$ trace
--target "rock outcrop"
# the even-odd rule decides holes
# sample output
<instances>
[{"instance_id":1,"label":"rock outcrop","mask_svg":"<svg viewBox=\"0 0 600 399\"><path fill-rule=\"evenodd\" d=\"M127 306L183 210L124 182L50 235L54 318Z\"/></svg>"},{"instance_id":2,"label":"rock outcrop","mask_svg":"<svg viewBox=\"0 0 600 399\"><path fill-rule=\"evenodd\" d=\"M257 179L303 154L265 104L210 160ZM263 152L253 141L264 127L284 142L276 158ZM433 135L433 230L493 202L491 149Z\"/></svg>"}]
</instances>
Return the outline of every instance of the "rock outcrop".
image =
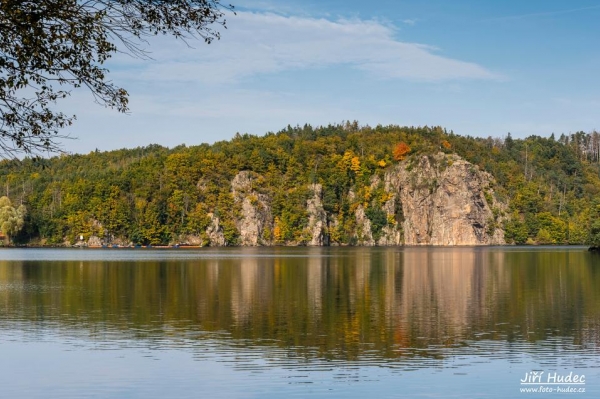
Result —
<instances>
[{"instance_id":1,"label":"rock outcrop","mask_svg":"<svg viewBox=\"0 0 600 399\"><path fill-rule=\"evenodd\" d=\"M181 240L178 243L191 246L204 246L205 242L201 236L196 235L192 234L188 234L188 235L183 236ZM208 245L211 243L205 243Z\"/></svg>"},{"instance_id":2,"label":"rock outcrop","mask_svg":"<svg viewBox=\"0 0 600 399\"><path fill-rule=\"evenodd\" d=\"M100 237L93 235L88 239L87 244L87 246L90 247L98 247L102 246L103 243Z\"/></svg>"},{"instance_id":3,"label":"rock outcrop","mask_svg":"<svg viewBox=\"0 0 600 399\"><path fill-rule=\"evenodd\" d=\"M475 166L457 156L440 153L433 156L423 156L409 163L401 163L385 175L386 190L394 193L401 202L404 221L402 225L405 245L483 245L504 244L504 234L491 207L503 207L495 198L492 186L493 178L486 172L481 171Z\"/></svg>"},{"instance_id":4,"label":"rock outcrop","mask_svg":"<svg viewBox=\"0 0 600 399\"><path fill-rule=\"evenodd\" d=\"M327 223L327 215L324 209L322 201L322 184L312 184L310 188L313 194L313 196L307 200L307 211L309 218L307 229L310 240L306 245L313 246L325 246L330 244L326 233Z\"/></svg>"},{"instance_id":5,"label":"rock outcrop","mask_svg":"<svg viewBox=\"0 0 600 399\"><path fill-rule=\"evenodd\" d=\"M220 224L219 218L213 214L209 212L208 216L210 219L210 223L206 231L206 234L208 238L209 246L226 246L226 241L224 235L222 226Z\"/></svg>"},{"instance_id":6,"label":"rock outcrop","mask_svg":"<svg viewBox=\"0 0 600 399\"><path fill-rule=\"evenodd\" d=\"M356 243L357 245L366 246L375 246L375 241L373 237L370 219L366 215L362 204L357 207L354 215L356 222L356 233L355 231Z\"/></svg>"},{"instance_id":7,"label":"rock outcrop","mask_svg":"<svg viewBox=\"0 0 600 399\"><path fill-rule=\"evenodd\" d=\"M306 206L307 221L300 241L287 241L282 244L291 245L325 246L332 245L390 246L395 245L485 245L504 244L504 232L501 227L507 206L496 198L493 189L494 181L492 176L456 155L440 153L428 156L414 157L370 178L369 186L349 190L345 196L346 210L350 209L350 215L340 208L339 213L327 214L323 203L324 187L320 184L310 184ZM263 188L265 179L255 172L241 171L230 181L234 207L232 211L239 246L274 245L276 231L271 199ZM210 223L204 235L198 238L198 245L222 246L228 245L224 232L227 230L216 215L209 213Z\"/></svg>"},{"instance_id":8,"label":"rock outcrop","mask_svg":"<svg viewBox=\"0 0 600 399\"><path fill-rule=\"evenodd\" d=\"M257 191L255 187L255 183L260 183L262 177L254 172L246 171L240 171L234 178L231 184L233 197L236 204L241 207L241 216L236 222L236 226L240 234L240 244L244 246L254 246L270 244L269 239L265 237L264 230L267 228L272 231L273 220L271 212L270 200L268 196Z\"/></svg>"}]
</instances>

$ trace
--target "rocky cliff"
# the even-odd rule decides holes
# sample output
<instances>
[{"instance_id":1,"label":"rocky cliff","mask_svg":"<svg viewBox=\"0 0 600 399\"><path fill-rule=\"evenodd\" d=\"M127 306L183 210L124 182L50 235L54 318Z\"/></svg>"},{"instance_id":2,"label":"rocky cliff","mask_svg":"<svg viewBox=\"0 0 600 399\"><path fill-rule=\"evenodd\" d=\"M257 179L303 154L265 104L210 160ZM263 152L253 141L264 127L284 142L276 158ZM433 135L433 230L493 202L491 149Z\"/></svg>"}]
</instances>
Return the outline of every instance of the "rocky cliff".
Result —
<instances>
[{"instance_id":1,"label":"rocky cliff","mask_svg":"<svg viewBox=\"0 0 600 399\"><path fill-rule=\"evenodd\" d=\"M309 187L313 195L307 201L307 212L309 216L307 229L310 240L306 245L313 246L324 246L329 245L329 238L327 234L327 215L324 209L322 201L322 184L313 184Z\"/></svg>"},{"instance_id":2,"label":"rocky cliff","mask_svg":"<svg viewBox=\"0 0 600 399\"><path fill-rule=\"evenodd\" d=\"M433 156L423 156L410 162L401 163L385 175L385 189L395 195L394 200L401 202L404 221L402 227L405 245L483 245L504 244L504 233L501 227L501 215L506 206L497 200L493 190L493 180L492 176L457 156L440 153Z\"/></svg>"},{"instance_id":3,"label":"rocky cliff","mask_svg":"<svg viewBox=\"0 0 600 399\"><path fill-rule=\"evenodd\" d=\"M271 200L268 196L257 191L256 186L262 179L261 175L248 171L240 171L234 178L231 184L232 192L235 203L241 207L241 215L236 221L236 226L239 231L240 245L247 246L269 245L272 242L264 239L264 232L266 228L272 229L273 221L270 204Z\"/></svg>"},{"instance_id":4,"label":"rocky cliff","mask_svg":"<svg viewBox=\"0 0 600 399\"><path fill-rule=\"evenodd\" d=\"M371 176L368 192L381 191L380 200L361 201L352 189L346 195L352 214L346 228L353 244L366 246L415 245L485 245L504 244L504 232L501 228L506 205L497 199L493 189L494 183L492 176L456 155L440 153L435 155L416 157L399 163L382 174ZM239 235L237 244L245 246L273 245L275 241L272 236L275 224L271 204L273 199L259 189L263 177L256 173L242 170L231 181L231 194L238 210L235 225ZM283 242L294 245L324 246L336 244L330 238L332 232L341 229L342 214L327 213L323 204L323 185L313 184L308 187L309 194L306 204L307 223L304 229L304 241ZM221 246L226 244L219 218L210 214L210 223L206 232L209 246Z\"/></svg>"}]
</instances>

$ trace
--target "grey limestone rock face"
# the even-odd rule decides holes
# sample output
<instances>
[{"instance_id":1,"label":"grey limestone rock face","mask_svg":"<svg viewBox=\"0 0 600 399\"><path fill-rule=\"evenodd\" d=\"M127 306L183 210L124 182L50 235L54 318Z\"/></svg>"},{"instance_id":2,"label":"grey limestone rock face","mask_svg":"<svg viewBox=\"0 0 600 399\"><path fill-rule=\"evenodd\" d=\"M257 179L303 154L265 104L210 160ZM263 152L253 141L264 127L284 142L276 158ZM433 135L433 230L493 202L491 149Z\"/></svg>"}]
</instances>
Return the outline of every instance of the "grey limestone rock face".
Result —
<instances>
[{"instance_id":1,"label":"grey limestone rock face","mask_svg":"<svg viewBox=\"0 0 600 399\"><path fill-rule=\"evenodd\" d=\"M211 213L209 213L210 222L209 226L206 231L206 235L207 235L210 246L226 246L226 241L223 233L223 229L221 225L218 217Z\"/></svg>"},{"instance_id":2,"label":"grey limestone rock face","mask_svg":"<svg viewBox=\"0 0 600 399\"><path fill-rule=\"evenodd\" d=\"M370 192L383 189L385 194L377 208L378 216L378 232L373 232L373 222L369 218L369 204L356 204L353 213L354 221L353 242L357 245L369 246L414 245L485 245L504 244L504 232L501 227L507 206L497 199L493 189L494 183L492 176L456 155L439 153L434 155L417 157L400 163L380 176L375 175L370 178ZM236 209L236 227L239 233L239 244L243 246L273 245L274 220L272 212L271 199L262 189L263 177L255 172L241 171L231 181L231 191ZM312 193L306 201L307 224L304 231L307 246L325 246L330 244L328 232L337 228L339 215L326 213L323 204L323 188L321 184L312 184L308 187ZM210 246L221 246L226 245L222 227L217 216L210 214L211 222L206 232ZM351 189L346 196L350 202L355 201L356 195ZM388 222L382 227L381 221L384 215Z\"/></svg>"},{"instance_id":3,"label":"grey limestone rock face","mask_svg":"<svg viewBox=\"0 0 600 399\"><path fill-rule=\"evenodd\" d=\"M99 247L102 245L102 241L100 237L93 235L91 236L90 236L87 242L87 246L94 247Z\"/></svg>"},{"instance_id":4,"label":"grey limestone rock face","mask_svg":"<svg viewBox=\"0 0 600 399\"><path fill-rule=\"evenodd\" d=\"M195 246L202 246L204 243L202 239L202 237L196 235L190 234L184 236L183 244Z\"/></svg>"},{"instance_id":5,"label":"grey limestone rock face","mask_svg":"<svg viewBox=\"0 0 600 399\"><path fill-rule=\"evenodd\" d=\"M327 215L323 207L322 198L322 184L313 184L309 186L314 195L307 200L307 211L309 218L307 229L310 240L307 244L309 246L320 246L329 245L328 237L326 233L327 223Z\"/></svg>"},{"instance_id":6,"label":"grey limestone rock face","mask_svg":"<svg viewBox=\"0 0 600 399\"><path fill-rule=\"evenodd\" d=\"M265 228L270 228L272 232L272 220L270 198L266 195L261 193L256 189L255 184L260 182L262 176L250 171L240 171L234 178L231 184L233 197L236 204L241 207L241 213L240 217L236 222L236 226L240 234L240 244L244 246L255 246L269 244L264 237L264 232Z\"/></svg>"},{"instance_id":7,"label":"grey limestone rock face","mask_svg":"<svg viewBox=\"0 0 600 399\"><path fill-rule=\"evenodd\" d=\"M492 187L493 177L486 172L481 171L475 166L457 156L440 153L433 156L423 156L413 162L411 166L404 161L385 175L386 187L396 194L396 199L401 201L404 221L402 225L405 245L485 245L504 244L504 232L499 226L500 224L491 207L504 208L505 205L496 200ZM488 203L488 199L492 199L492 204Z\"/></svg>"}]
</instances>

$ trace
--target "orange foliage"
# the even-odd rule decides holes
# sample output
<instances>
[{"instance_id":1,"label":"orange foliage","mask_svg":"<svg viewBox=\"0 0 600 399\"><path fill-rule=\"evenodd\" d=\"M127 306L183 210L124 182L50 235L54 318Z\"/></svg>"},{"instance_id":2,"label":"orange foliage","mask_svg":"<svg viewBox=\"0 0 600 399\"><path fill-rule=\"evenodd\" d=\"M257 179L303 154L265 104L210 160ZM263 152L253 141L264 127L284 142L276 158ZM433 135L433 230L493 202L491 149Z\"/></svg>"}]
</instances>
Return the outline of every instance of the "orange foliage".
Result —
<instances>
[{"instance_id":1,"label":"orange foliage","mask_svg":"<svg viewBox=\"0 0 600 399\"><path fill-rule=\"evenodd\" d=\"M402 142L401 142L397 144L396 144L393 150L393 156L395 160L399 161L404 159L407 153L408 154L411 150L411 149L406 143Z\"/></svg>"},{"instance_id":2,"label":"orange foliage","mask_svg":"<svg viewBox=\"0 0 600 399\"><path fill-rule=\"evenodd\" d=\"M445 149L450 149L451 147L451 145L448 141L444 140L443 142L442 140L442 144Z\"/></svg>"}]
</instances>

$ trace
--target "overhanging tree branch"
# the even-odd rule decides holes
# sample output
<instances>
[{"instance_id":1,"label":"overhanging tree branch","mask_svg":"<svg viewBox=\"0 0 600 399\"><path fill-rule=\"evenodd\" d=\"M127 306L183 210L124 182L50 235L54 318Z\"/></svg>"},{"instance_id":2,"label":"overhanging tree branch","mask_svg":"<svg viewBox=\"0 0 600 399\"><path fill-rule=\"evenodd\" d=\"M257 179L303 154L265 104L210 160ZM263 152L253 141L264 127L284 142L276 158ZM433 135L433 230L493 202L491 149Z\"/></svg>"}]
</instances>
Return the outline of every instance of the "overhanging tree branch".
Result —
<instances>
[{"instance_id":1,"label":"overhanging tree branch","mask_svg":"<svg viewBox=\"0 0 600 399\"><path fill-rule=\"evenodd\" d=\"M226 27L225 12L234 10L232 5L222 5L219 0L0 0L0 151L6 156L15 156L21 153L34 154L60 151L60 130L72 124L75 118L53 110L57 101L70 95L70 90L61 87L75 88L86 87L93 95L96 103L128 113L128 92L107 80L108 70L101 66L117 52L123 52L139 58L150 58L144 48L148 37L160 34L170 35L183 40L200 39L207 43L220 38L219 31L212 27L216 25Z\"/></svg>"}]
</instances>

